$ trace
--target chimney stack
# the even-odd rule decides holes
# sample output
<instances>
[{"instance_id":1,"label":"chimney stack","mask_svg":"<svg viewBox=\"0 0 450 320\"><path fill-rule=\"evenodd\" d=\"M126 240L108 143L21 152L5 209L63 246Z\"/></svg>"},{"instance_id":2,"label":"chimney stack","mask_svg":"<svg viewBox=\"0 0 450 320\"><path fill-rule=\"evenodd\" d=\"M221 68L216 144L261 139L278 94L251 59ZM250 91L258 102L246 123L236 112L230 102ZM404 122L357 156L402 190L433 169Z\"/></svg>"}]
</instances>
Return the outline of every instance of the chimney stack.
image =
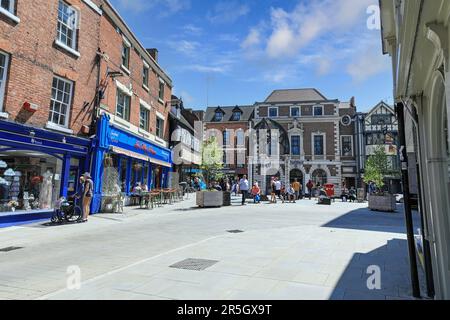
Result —
<instances>
[{"instance_id":1,"label":"chimney stack","mask_svg":"<svg viewBox=\"0 0 450 320\"><path fill-rule=\"evenodd\" d=\"M158 49L154 48L149 48L151 49L147 49L147 51L153 58L157 63L158 61Z\"/></svg>"}]
</instances>

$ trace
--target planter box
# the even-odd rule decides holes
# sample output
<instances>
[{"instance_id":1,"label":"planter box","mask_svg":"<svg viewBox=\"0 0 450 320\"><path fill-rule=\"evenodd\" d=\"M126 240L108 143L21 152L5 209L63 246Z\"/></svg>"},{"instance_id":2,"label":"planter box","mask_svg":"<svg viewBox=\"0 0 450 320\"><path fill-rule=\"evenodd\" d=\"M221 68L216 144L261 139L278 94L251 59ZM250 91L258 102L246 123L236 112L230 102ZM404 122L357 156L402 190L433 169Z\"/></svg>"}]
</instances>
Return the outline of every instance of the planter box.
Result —
<instances>
[{"instance_id":1,"label":"planter box","mask_svg":"<svg viewBox=\"0 0 450 320\"><path fill-rule=\"evenodd\" d=\"M204 208L209 207L221 207L223 204L223 192L205 191L201 191L196 193L196 202L197 206Z\"/></svg>"},{"instance_id":2,"label":"planter box","mask_svg":"<svg viewBox=\"0 0 450 320\"><path fill-rule=\"evenodd\" d=\"M376 195L369 195L369 209L370 209L374 211L391 212L395 212L396 210L396 199L394 195L386 195L382 196Z\"/></svg>"}]
</instances>

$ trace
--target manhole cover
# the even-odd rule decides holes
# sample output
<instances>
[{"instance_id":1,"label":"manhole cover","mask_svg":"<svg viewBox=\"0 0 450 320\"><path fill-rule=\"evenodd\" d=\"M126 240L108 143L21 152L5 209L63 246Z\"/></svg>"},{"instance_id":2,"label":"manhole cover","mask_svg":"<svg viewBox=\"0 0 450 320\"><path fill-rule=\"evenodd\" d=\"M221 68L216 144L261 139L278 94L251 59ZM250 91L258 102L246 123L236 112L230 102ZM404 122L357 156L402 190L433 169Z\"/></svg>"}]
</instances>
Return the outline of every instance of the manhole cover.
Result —
<instances>
[{"instance_id":1,"label":"manhole cover","mask_svg":"<svg viewBox=\"0 0 450 320\"><path fill-rule=\"evenodd\" d=\"M226 232L231 233L242 233L245 231L239 230L229 230Z\"/></svg>"},{"instance_id":2,"label":"manhole cover","mask_svg":"<svg viewBox=\"0 0 450 320\"><path fill-rule=\"evenodd\" d=\"M10 247L0 248L0 252L8 252L21 249L24 247L16 247L12 246Z\"/></svg>"},{"instance_id":3,"label":"manhole cover","mask_svg":"<svg viewBox=\"0 0 450 320\"><path fill-rule=\"evenodd\" d=\"M170 268L174 268L181 269L190 270L201 271L206 269L210 267L219 262L219 261L212 260L198 259L188 259L181 261L170 266Z\"/></svg>"}]
</instances>

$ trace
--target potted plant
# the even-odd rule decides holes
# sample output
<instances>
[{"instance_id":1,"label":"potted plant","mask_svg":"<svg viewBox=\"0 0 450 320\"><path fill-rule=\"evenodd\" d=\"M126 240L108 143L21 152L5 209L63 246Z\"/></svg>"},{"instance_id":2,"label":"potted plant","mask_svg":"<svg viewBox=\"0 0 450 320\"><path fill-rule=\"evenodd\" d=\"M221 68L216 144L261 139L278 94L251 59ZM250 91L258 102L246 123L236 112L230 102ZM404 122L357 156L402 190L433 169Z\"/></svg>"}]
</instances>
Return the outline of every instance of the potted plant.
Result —
<instances>
[{"instance_id":1,"label":"potted plant","mask_svg":"<svg viewBox=\"0 0 450 320\"><path fill-rule=\"evenodd\" d=\"M221 171L223 167L222 151L215 137L212 137L202 144L202 163L201 167L206 185L206 190L199 191L196 195L196 204L200 207L222 207L224 198L223 193L216 190L212 187L211 183L220 179L223 175Z\"/></svg>"},{"instance_id":2,"label":"potted plant","mask_svg":"<svg viewBox=\"0 0 450 320\"><path fill-rule=\"evenodd\" d=\"M392 212L396 211L396 197L388 192L383 191L384 185L385 187L384 179L387 175L394 174L398 174L393 170L389 170L389 162L383 146L378 146L375 150L373 155L369 156L366 162L364 181L365 183L374 186L369 188L369 209L375 211Z\"/></svg>"}]
</instances>

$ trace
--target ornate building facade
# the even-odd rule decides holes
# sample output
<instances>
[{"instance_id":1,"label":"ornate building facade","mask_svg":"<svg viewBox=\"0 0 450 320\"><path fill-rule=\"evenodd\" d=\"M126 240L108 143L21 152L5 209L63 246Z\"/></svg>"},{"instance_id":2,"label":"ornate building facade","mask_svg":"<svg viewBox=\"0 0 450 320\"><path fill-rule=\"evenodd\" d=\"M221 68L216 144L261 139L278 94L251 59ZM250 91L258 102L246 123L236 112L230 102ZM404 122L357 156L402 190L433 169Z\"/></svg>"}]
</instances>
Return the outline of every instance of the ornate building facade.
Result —
<instances>
[{"instance_id":1,"label":"ornate building facade","mask_svg":"<svg viewBox=\"0 0 450 320\"><path fill-rule=\"evenodd\" d=\"M339 196L344 186L356 186L358 175L356 162L357 152L354 145L355 135L355 121L356 109L353 98L351 103L343 103L338 100L330 100L315 89L296 89L292 90L276 90L263 102L255 104L255 113L251 134L257 143L249 146L249 174L251 181L259 182L263 191L268 192L270 187L270 180L273 176L277 176L286 184L290 183L297 179L304 187L309 180L313 180L317 184L334 184L336 196Z\"/></svg>"}]
</instances>

